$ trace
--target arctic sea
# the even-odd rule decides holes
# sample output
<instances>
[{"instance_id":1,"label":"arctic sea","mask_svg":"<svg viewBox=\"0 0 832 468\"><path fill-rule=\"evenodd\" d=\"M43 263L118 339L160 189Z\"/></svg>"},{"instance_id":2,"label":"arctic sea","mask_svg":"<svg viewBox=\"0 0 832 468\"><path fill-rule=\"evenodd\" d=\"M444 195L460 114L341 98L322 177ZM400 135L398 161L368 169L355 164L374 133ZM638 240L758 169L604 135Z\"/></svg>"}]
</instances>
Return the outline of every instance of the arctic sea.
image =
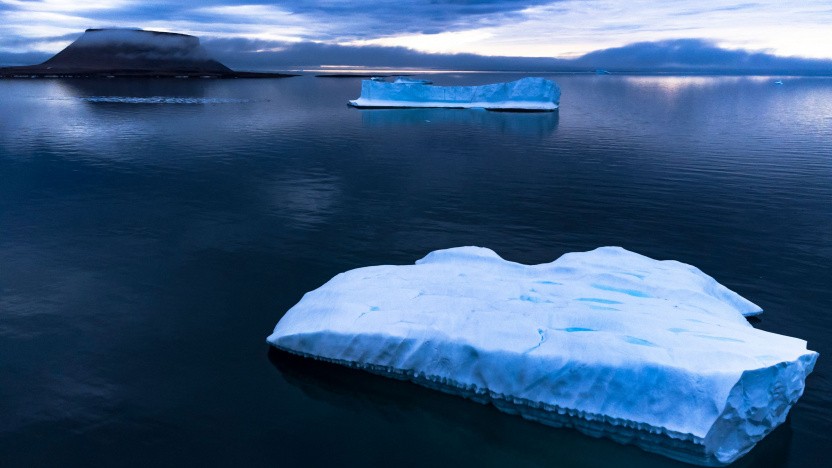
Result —
<instances>
[{"instance_id":1,"label":"arctic sea","mask_svg":"<svg viewBox=\"0 0 832 468\"><path fill-rule=\"evenodd\" d=\"M832 443L832 78L547 75L562 87L561 110L551 114L493 113L480 110L357 110L345 105L359 94L360 80L306 76L272 80L0 80L0 466L343 466L682 467L686 465L638 449L532 423L485 406L406 383L270 352L265 340L286 309L339 272L367 265L412 263L434 249L468 245L488 247L510 261L548 263L564 253L614 244L657 259L674 259L693 264L764 309L758 328L804 339L821 357L789 419L736 466L828 467ZM520 78L513 74L447 73L429 76L440 85L483 84Z\"/></svg>"}]
</instances>

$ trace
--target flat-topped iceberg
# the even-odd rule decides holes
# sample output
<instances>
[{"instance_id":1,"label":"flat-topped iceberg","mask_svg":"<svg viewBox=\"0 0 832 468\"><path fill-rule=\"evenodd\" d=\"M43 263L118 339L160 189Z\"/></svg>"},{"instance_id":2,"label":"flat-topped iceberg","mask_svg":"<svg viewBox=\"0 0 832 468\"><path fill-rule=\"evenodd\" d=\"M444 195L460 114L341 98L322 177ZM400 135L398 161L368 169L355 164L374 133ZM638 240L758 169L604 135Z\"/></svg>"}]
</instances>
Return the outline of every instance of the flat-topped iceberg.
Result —
<instances>
[{"instance_id":1,"label":"flat-topped iceberg","mask_svg":"<svg viewBox=\"0 0 832 468\"><path fill-rule=\"evenodd\" d=\"M267 342L284 351L413 381L426 386L492 404L502 410L557 427L572 427L592 436L604 436L691 463L713 466L728 464L742 456L785 419L790 408L803 393L805 377L812 371L818 354L806 349L806 341L754 329L743 316L760 314L761 309L692 266L674 261L658 261L612 246L588 252L566 254L550 264L526 265L506 261L490 250L473 246L432 252L414 265L366 267L344 272L308 294L281 319Z\"/></svg>"},{"instance_id":2,"label":"flat-topped iceberg","mask_svg":"<svg viewBox=\"0 0 832 468\"><path fill-rule=\"evenodd\" d=\"M550 80L533 77L528 77L516 81L478 86L434 86L427 83L403 81L398 81L393 83L363 79L360 98L348 102L352 106L362 108L410 108L414 107L447 108L482 108L492 110L517 111L552 111L558 108L561 93L557 84Z\"/></svg>"}]
</instances>

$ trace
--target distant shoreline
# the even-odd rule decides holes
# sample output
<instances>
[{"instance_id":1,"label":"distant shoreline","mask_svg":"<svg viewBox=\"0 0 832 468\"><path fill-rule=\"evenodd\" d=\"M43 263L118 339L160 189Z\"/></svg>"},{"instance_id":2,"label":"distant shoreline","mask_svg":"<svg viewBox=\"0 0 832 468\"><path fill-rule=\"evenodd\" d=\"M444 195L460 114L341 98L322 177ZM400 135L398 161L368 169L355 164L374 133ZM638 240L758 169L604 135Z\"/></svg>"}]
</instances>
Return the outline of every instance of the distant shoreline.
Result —
<instances>
[{"instance_id":1,"label":"distant shoreline","mask_svg":"<svg viewBox=\"0 0 832 468\"><path fill-rule=\"evenodd\" d=\"M20 67L6 67L0 68L0 78L11 79L26 79L37 78L60 79L83 78L200 78L211 79L252 78L261 79L272 78L285 78L299 76L295 74L262 72L248 72L240 71L218 72L181 71L159 70L99 70L65 69L59 70L45 69L41 67L24 66Z\"/></svg>"}]
</instances>

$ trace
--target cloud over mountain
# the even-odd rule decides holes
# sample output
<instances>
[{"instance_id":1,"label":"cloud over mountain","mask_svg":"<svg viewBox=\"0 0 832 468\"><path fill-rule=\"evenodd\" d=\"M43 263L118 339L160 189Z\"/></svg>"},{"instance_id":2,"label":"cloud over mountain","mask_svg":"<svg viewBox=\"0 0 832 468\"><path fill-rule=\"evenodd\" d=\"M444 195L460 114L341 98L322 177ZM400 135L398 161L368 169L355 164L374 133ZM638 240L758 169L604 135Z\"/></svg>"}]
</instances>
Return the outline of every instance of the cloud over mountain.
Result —
<instances>
[{"instance_id":1,"label":"cloud over mountain","mask_svg":"<svg viewBox=\"0 0 832 468\"><path fill-rule=\"evenodd\" d=\"M754 52L743 50L732 50L720 48L709 41L700 39L679 39L653 42L641 42L619 47L591 52L573 61L577 65L593 68L628 70L638 69L663 70L734 71L754 72L779 71L832 72L832 61L826 60L807 59L798 57L782 57L763 52Z\"/></svg>"}]
</instances>

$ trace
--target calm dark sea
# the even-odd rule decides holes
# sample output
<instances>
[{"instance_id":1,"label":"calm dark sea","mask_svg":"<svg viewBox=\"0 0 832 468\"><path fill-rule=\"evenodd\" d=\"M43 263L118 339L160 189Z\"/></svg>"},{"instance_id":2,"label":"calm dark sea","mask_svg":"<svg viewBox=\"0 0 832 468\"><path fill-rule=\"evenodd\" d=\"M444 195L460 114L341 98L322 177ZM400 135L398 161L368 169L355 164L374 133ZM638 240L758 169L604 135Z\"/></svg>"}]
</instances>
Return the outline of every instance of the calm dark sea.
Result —
<instances>
[{"instance_id":1,"label":"calm dark sea","mask_svg":"<svg viewBox=\"0 0 832 468\"><path fill-rule=\"evenodd\" d=\"M468 110L355 110L345 104L359 94L359 80L304 77L276 80L0 80L0 466L538 466L543 467L686 466L640 450L532 423L485 406L408 384L268 352L265 338L289 306L339 272L366 265L413 263L431 250L464 245L488 246L510 261L548 263L564 253L614 244L659 259L674 259L693 264L765 309L759 328L804 339L822 355L788 421L737 466L828 467L832 439L832 78L763 78L554 75L564 92L559 113L513 114ZM433 77L437 84L480 84L518 78L507 74L446 74Z\"/></svg>"}]
</instances>

